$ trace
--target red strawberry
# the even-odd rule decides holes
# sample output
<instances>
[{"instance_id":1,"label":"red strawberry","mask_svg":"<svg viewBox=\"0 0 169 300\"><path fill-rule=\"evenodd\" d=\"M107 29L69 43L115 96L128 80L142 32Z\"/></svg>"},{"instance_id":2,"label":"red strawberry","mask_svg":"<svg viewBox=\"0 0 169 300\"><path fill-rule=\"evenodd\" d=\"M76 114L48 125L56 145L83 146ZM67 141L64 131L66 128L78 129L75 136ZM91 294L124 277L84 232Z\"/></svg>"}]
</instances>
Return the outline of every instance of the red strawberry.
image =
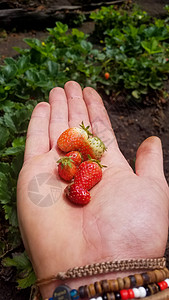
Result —
<instances>
[{"instance_id":1,"label":"red strawberry","mask_svg":"<svg viewBox=\"0 0 169 300\"><path fill-rule=\"evenodd\" d=\"M110 75L107 71L104 75L106 80L108 80L110 76Z\"/></svg>"},{"instance_id":2,"label":"red strawberry","mask_svg":"<svg viewBox=\"0 0 169 300\"><path fill-rule=\"evenodd\" d=\"M89 190L101 180L102 176L102 167L98 161L90 159L81 163L75 175L74 179L74 183L78 185L82 185L88 190Z\"/></svg>"},{"instance_id":3,"label":"red strawberry","mask_svg":"<svg viewBox=\"0 0 169 300\"><path fill-rule=\"evenodd\" d=\"M76 204L83 205L88 204L91 198L90 194L82 185L78 185L74 183L65 188L65 193L68 199L72 202Z\"/></svg>"},{"instance_id":4,"label":"red strawberry","mask_svg":"<svg viewBox=\"0 0 169 300\"><path fill-rule=\"evenodd\" d=\"M72 152L68 152L66 155L66 157L70 157L76 166L79 166L80 165L82 161L82 157L80 153L81 152L75 151L70 151Z\"/></svg>"},{"instance_id":5,"label":"red strawberry","mask_svg":"<svg viewBox=\"0 0 169 300\"><path fill-rule=\"evenodd\" d=\"M59 163L58 168L58 173L60 177L66 181L71 181L76 173L77 172L77 168L73 161L70 157L63 157L57 161Z\"/></svg>"}]
</instances>

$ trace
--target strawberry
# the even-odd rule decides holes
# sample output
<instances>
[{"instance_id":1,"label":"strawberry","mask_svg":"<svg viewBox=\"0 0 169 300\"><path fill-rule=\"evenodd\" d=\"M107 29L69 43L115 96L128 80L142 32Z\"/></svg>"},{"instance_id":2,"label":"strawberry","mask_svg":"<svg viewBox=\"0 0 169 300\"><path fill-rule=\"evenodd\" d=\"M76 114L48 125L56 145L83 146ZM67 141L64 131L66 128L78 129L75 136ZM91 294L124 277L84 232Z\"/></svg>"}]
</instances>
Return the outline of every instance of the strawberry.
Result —
<instances>
[{"instance_id":1,"label":"strawberry","mask_svg":"<svg viewBox=\"0 0 169 300\"><path fill-rule=\"evenodd\" d=\"M75 164L71 158L69 157L63 157L56 162L59 163L58 168L58 173L60 177L66 181L71 181L76 173L77 172L77 168Z\"/></svg>"},{"instance_id":2,"label":"strawberry","mask_svg":"<svg viewBox=\"0 0 169 300\"><path fill-rule=\"evenodd\" d=\"M106 150L106 146L105 145L102 141L101 139L96 136L91 136L93 137L89 137L88 141L93 152L91 157L97 160L100 159L103 154Z\"/></svg>"},{"instance_id":3,"label":"strawberry","mask_svg":"<svg viewBox=\"0 0 169 300\"><path fill-rule=\"evenodd\" d=\"M111 75L107 72L105 72L104 76L106 80L108 80L110 76Z\"/></svg>"},{"instance_id":4,"label":"strawberry","mask_svg":"<svg viewBox=\"0 0 169 300\"><path fill-rule=\"evenodd\" d=\"M88 192L86 188L84 188L81 184L79 185L74 183L69 185L65 188L65 193L68 199L72 202L76 204L83 205L84 205L90 202L91 197L89 192Z\"/></svg>"},{"instance_id":5,"label":"strawberry","mask_svg":"<svg viewBox=\"0 0 169 300\"><path fill-rule=\"evenodd\" d=\"M82 123L80 126L80 128L75 127L71 128L68 129L63 132L58 139L57 144L57 145L61 151L62 150L63 152L67 152L75 150L84 149L85 152L85 149L88 144L87 139L88 141L88 136L92 134L88 131L89 126L85 127L82 121Z\"/></svg>"},{"instance_id":6,"label":"strawberry","mask_svg":"<svg viewBox=\"0 0 169 300\"><path fill-rule=\"evenodd\" d=\"M57 144L58 148L64 152L69 152L75 150L79 150L84 142L85 144L88 138L87 132L85 131L81 128L74 127L66 130L62 133L58 139Z\"/></svg>"},{"instance_id":7,"label":"strawberry","mask_svg":"<svg viewBox=\"0 0 169 300\"><path fill-rule=\"evenodd\" d=\"M72 152L68 152L66 155L66 157L70 157L76 166L79 166L80 165L82 161L82 157L80 152L76 151L70 151Z\"/></svg>"},{"instance_id":8,"label":"strawberry","mask_svg":"<svg viewBox=\"0 0 169 300\"><path fill-rule=\"evenodd\" d=\"M78 185L82 185L88 190L89 190L101 180L102 176L102 167L99 162L93 159L89 159L89 160L82 162L79 167L75 175L74 179L74 183Z\"/></svg>"},{"instance_id":9,"label":"strawberry","mask_svg":"<svg viewBox=\"0 0 169 300\"><path fill-rule=\"evenodd\" d=\"M103 142L97 137L92 135L92 134L89 130L89 126L85 127L83 123L79 126L82 128L73 127L66 130L62 133L58 139L57 144L58 148L64 152L76 151L80 151L83 158L83 160L87 160L89 155L94 159L100 159L100 158L106 149L106 148Z\"/></svg>"}]
</instances>

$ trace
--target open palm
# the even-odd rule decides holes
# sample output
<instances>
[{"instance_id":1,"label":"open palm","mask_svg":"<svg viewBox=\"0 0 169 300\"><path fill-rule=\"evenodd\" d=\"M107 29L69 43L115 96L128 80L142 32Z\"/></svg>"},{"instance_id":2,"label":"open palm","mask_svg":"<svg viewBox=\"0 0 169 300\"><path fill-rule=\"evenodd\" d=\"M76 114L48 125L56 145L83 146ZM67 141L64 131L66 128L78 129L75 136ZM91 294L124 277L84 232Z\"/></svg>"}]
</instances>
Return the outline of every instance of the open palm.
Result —
<instances>
[{"instance_id":1,"label":"open palm","mask_svg":"<svg viewBox=\"0 0 169 300\"><path fill-rule=\"evenodd\" d=\"M135 174L119 150L107 113L100 97L94 89L86 88L82 91L78 83L69 81L66 84L64 89L56 88L51 91L48 104L43 102L37 105L33 112L28 129L24 164L19 176L17 193L18 205L18 215L20 227L24 243L38 278L48 277L61 271L65 271L69 268L97 262L120 259L139 258L160 257L164 255L168 230L168 216L169 190L163 172L163 164L161 144L157 137L152 137L143 142L137 151L136 162L136 172ZM67 201L64 195L66 184L59 179L56 170L56 160L62 155L56 146L57 139L61 133L69 127L77 126L83 121L85 125L90 125L92 132L101 138L107 146L107 150L102 159L102 164L107 165L103 172L103 177L100 183L91 190L91 202L83 207L76 206ZM42 179L40 195L32 189L38 177ZM48 288L41 291L46 298L52 295ZM56 195L52 198L51 190Z\"/></svg>"}]
</instances>

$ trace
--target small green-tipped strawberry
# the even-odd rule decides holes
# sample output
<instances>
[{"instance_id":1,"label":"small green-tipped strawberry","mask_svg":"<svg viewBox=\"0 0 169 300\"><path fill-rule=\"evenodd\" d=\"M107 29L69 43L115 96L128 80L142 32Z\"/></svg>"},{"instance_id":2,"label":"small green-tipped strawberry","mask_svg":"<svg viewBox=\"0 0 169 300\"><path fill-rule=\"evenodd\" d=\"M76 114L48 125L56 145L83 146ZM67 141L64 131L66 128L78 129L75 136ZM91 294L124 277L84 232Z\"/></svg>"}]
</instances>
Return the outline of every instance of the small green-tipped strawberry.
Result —
<instances>
[{"instance_id":1,"label":"small green-tipped strawberry","mask_svg":"<svg viewBox=\"0 0 169 300\"><path fill-rule=\"evenodd\" d=\"M70 151L72 152L68 152L66 155L66 157L70 157L76 166L79 166L80 165L82 161L82 157L80 152L76 151Z\"/></svg>"},{"instance_id":2,"label":"small green-tipped strawberry","mask_svg":"<svg viewBox=\"0 0 169 300\"><path fill-rule=\"evenodd\" d=\"M90 194L87 189L82 186L83 185L78 185L74 183L70 185L68 185L65 189L65 193L67 198L73 203L80 205L85 205L90 202L91 197Z\"/></svg>"},{"instance_id":3,"label":"small green-tipped strawberry","mask_svg":"<svg viewBox=\"0 0 169 300\"><path fill-rule=\"evenodd\" d=\"M74 179L74 183L78 185L81 185L88 190L89 190L94 186L101 180L102 176L102 167L99 162L93 159L89 159L89 160L82 162L79 167L75 175Z\"/></svg>"},{"instance_id":4,"label":"small green-tipped strawberry","mask_svg":"<svg viewBox=\"0 0 169 300\"><path fill-rule=\"evenodd\" d=\"M63 157L56 162L59 163L58 168L58 173L60 177L66 181L71 181L74 177L77 171L77 167L73 161L70 157Z\"/></svg>"},{"instance_id":5,"label":"small green-tipped strawberry","mask_svg":"<svg viewBox=\"0 0 169 300\"><path fill-rule=\"evenodd\" d=\"M101 158L103 154L106 150L106 146L105 145L102 141L101 139L96 136L91 136L93 137L89 137L88 141L91 148L93 152L93 153L92 157L91 155L89 155L93 158L97 160Z\"/></svg>"}]
</instances>

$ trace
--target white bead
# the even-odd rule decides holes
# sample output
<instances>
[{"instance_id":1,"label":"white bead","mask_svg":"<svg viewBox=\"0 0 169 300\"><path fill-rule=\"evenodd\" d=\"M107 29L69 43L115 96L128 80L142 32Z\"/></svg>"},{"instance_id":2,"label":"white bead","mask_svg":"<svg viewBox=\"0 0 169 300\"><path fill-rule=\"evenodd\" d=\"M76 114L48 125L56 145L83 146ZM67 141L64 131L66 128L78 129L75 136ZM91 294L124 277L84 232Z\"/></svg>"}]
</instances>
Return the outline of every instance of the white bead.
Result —
<instances>
[{"instance_id":1,"label":"white bead","mask_svg":"<svg viewBox=\"0 0 169 300\"><path fill-rule=\"evenodd\" d=\"M140 298L140 290L139 292L138 288L133 288L134 296L136 298Z\"/></svg>"},{"instance_id":2,"label":"white bead","mask_svg":"<svg viewBox=\"0 0 169 300\"><path fill-rule=\"evenodd\" d=\"M97 300L102 300L104 299L100 296L95 299Z\"/></svg>"},{"instance_id":3,"label":"white bead","mask_svg":"<svg viewBox=\"0 0 169 300\"><path fill-rule=\"evenodd\" d=\"M169 278L168 278L164 280L167 284L169 288Z\"/></svg>"},{"instance_id":4,"label":"white bead","mask_svg":"<svg viewBox=\"0 0 169 300\"><path fill-rule=\"evenodd\" d=\"M138 289L140 293L140 298L142 298L146 297L146 291L144 287L139 287Z\"/></svg>"},{"instance_id":5,"label":"white bead","mask_svg":"<svg viewBox=\"0 0 169 300\"><path fill-rule=\"evenodd\" d=\"M90 298L90 300L96 300L96 298Z\"/></svg>"}]
</instances>

